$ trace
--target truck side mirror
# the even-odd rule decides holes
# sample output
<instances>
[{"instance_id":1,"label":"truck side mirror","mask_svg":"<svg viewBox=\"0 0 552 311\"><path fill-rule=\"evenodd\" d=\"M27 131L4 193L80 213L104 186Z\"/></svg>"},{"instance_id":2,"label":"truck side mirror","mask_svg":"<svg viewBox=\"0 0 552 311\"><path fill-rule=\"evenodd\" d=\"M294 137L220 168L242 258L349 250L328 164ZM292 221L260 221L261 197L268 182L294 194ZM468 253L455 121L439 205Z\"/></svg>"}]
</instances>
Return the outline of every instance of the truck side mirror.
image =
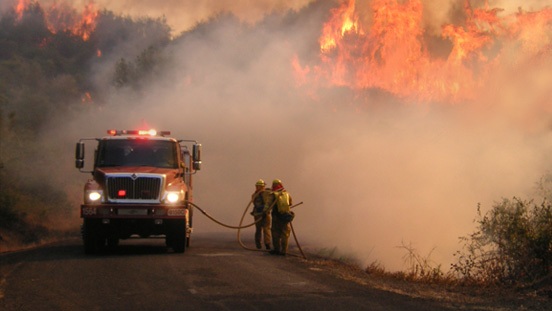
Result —
<instances>
[{"instance_id":1,"label":"truck side mirror","mask_svg":"<svg viewBox=\"0 0 552 311\"><path fill-rule=\"evenodd\" d=\"M200 170L201 168L202 162L200 161L194 161L193 164L194 170Z\"/></svg>"},{"instance_id":2,"label":"truck side mirror","mask_svg":"<svg viewBox=\"0 0 552 311\"><path fill-rule=\"evenodd\" d=\"M193 147L193 166L194 170L200 170L202 162L201 161L201 144L194 144Z\"/></svg>"},{"instance_id":3,"label":"truck side mirror","mask_svg":"<svg viewBox=\"0 0 552 311\"><path fill-rule=\"evenodd\" d=\"M85 146L84 142L77 142L76 145L75 157L76 161L75 164L76 168L81 169L84 167Z\"/></svg>"}]
</instances>

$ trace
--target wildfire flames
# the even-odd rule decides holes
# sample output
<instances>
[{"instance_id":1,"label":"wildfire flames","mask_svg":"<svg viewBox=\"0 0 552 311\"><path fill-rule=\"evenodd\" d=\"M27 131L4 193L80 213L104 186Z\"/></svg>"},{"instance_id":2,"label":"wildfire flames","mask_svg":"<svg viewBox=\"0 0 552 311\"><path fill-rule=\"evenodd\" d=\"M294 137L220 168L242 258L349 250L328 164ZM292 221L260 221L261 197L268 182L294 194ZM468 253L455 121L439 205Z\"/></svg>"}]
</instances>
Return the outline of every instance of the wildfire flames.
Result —
<instances>
[{"instance_id":1,"label":"wildfire flames","mask_svg":"<svg viewBox=\"0 0 552 311\"><path fill-rule=\"evenodd\" d=\"M437 57L430 48L428 32L422 19L424 8L421 0L373 0L362 4L370 6L371 16L361 16L354 0L342 1L341 7L331 10L331 16L325 24L319 41L321 63L313 68L302 68L296 59L292 63L296 73L296 80L299 85L306 83L309 74L317 81L326 81L330 85L345 86L355 90L370 89L380 89L402 98L413 98L424 101L446 101L453 102L472 99L479 90L488 86L488 79L506 62L504 54L508 54L508 64L520 64L529 59L544 59L550 56L552 25L552 10L547 8L537 12L525 12L521 9L513 15L501 16L502 10L489 7L487 3L481 8L474 8L468 0L463 3L464 21L458 25L449 24L441 26L440 45L447 47L447 55Z\"/></svg>"},{"instance_id":2,"label":"wildfire flames","mask_svg":"<svg viewBox=\"0 0 552 311\"><path fill-rule=\"evenodd\" d=\"M506 14L502 9L489 7L488 3L475 7L476 1L464 0L459 2L459 16L454 23L441 25L437 32L430 30L424 17L425 12L424 3L430 2L419 0L374 0L368 1L342 0L341 5L330 12L330 16L324 25L319 39L320 58L315 65L302 66L298 56L291 60L297 85L320 86L342 86L357 90L380 90L404 99L412 99L427 102L457 102L474 99L481 90L490 88L493 80L505 66L515 67L544 60L550 61L552 42L552 9L548 8L534 12L528 12L521 9L512 14ZM98 11L92 1L78 13L67 5L59 5L55 3L43 11L46 25L51 32L67 31L87 41L95 29ZM33 0L19 0L14 7L19 20L31 6L40 6ZM99 49L96 56L101 57Z\"/></svg>"},{"instance_id":3,"label":"wildfire flames","mask_svg":"<svg viewBox=\"0 0 552 311\"><path fill-rule=\"evenodd\" d=\"M52 33L56 33L60 31L68 31L73 34L80 37L85 41L89 40L91 33L95 30L96 24L96 19L98 15L98 11L95 7L94 3L92 1L84 7L82 13L78 14L75 10L67 5L57 5L55 3L48 8L44 10L44 17L46 25ZM40 4L31 0L20 0L15 7L16 16L18 20L22 18L26 10L27 10L33 5L40 6Z\"/></svg>"}]
</instances>

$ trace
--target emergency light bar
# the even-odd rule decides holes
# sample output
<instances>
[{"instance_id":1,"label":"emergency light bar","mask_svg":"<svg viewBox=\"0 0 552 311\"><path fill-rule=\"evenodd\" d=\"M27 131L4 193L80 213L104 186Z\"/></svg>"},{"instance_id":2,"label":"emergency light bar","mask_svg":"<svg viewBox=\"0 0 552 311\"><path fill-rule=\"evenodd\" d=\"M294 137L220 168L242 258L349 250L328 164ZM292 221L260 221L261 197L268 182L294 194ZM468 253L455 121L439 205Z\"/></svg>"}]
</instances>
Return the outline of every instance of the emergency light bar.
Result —
<instances>
[{"instance_id":1,"label":"emergency light bar","mask_svg":"<svg viewBox=\"0 0 552 311\"><path fill-rule=\"evenodd\" d=\"M172 133L169 131L162 131L158 132L154 129L150 129L152 130L107 130L108 134L113 136L124 135L130 135L149 136L164 136L169 135Z\"/></svg>"}]
</instances>

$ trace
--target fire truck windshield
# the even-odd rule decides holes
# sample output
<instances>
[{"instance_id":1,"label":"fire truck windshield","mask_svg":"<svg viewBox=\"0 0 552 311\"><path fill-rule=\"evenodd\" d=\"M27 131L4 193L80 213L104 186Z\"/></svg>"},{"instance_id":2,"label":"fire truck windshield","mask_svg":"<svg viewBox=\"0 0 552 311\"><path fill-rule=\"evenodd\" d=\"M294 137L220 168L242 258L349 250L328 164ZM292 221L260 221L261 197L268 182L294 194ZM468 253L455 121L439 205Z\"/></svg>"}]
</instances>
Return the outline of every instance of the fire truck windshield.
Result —
<instances>
[{"instance_id":1,"label":"fire truck windshield","mask_svg":"<svg viewBox=\"0 0 552 311\"><path fill-rule=\"evenodd\" d=\"M99 142L96 164L97 167L128 167L143 166L163 168L178 168L177 149L176 142L163 140L137 139L113 139L111 140L103 140Z\"/></svg>"}]
</instances>

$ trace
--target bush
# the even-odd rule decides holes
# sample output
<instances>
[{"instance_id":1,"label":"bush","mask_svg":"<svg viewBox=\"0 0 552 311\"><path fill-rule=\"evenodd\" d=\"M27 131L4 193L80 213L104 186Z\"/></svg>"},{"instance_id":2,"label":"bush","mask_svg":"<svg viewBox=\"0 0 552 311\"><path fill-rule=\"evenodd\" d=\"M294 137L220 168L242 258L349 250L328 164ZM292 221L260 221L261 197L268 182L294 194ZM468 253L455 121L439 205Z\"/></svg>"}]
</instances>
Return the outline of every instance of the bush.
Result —
<instances>
[{"instance_id":1,"label":"bush","mask_svg":"<svg viewBox=\"0 0 552 311\"><path fill-rule=\"evenodd\" d=\"M489 284L515 284L531 282L551 274L552 254L552 207L546 200L540 205L536 205L531 201L524 201L514 197L513 200L503 199L503 201L494 205L492 209L483 216L478 206L477 230L472 235L460 238L464 243L464 248L455 255L459 258L457 263L452 265L452 269L465 281Z\"/></svg>"}]
</instances>

